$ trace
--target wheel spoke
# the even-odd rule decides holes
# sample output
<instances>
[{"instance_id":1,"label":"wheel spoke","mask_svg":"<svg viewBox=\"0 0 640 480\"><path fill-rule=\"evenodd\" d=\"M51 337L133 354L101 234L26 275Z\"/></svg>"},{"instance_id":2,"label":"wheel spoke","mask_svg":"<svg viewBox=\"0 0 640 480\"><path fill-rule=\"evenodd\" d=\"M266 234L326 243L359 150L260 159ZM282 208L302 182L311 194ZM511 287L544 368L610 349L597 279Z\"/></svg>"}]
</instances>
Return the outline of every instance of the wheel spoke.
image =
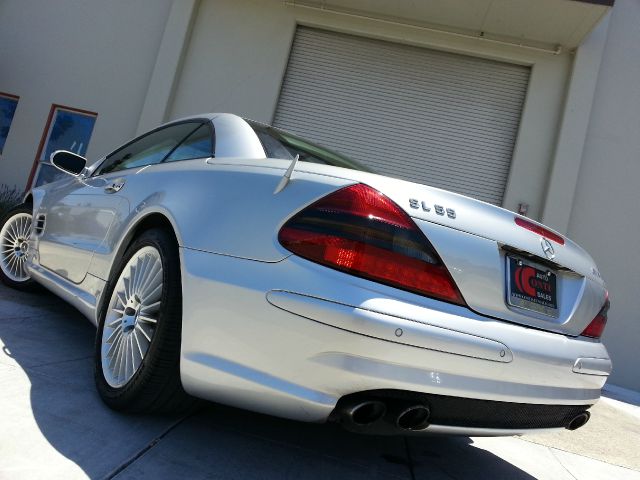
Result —
<instances>
[{"instance_id":1,"label":"wheel spoke","mask_svg":"<svg viewBox=\"0 0 640 480\"><path fill-rule=\"evenodd\" d=\"M113 359L119 344L120 338L122 335L122 330L120 330L114 338L106 354L107 357Z\"/></svg>"},{"instance_id":2,"label":"wheel spoke","mask_svg":"<svg viewBox=\"0 0 640 480\"><path fill-rule=\"evenodd\" d=\"M146 316L140 315L139 314L138 319L139 321L143 321L144 322L153 324L157 324L157 320Z\"/></svg>"},{"instance_id":3,"label":"wheel spoke","mask_svg":"<svg viewBox=\"0 0 640 480\"><path fill-rule=\"evenodd\" d=\"M133 335L130 335L129 338L130 347L131 363L131 377L136 372L139 366L139 362L136 366L136 354L135 356L136 349L134 345L134 340Z\"/></svg>"},{"instance_id":4,"label":"wheel spoke","mask_svg":"<svg viewBox=\"0 0 640 480\"><path fill-rule=\"evenodd\" d=\"M124 292L117 291L116 296L117 299L123 307L126 306L127 302Z\"/></svg>"},{"instance_id":5,"label":"wheel spoke","mask_svg":"<svg viewBox=\"0 0 640 480\"><path fill-rule=\"evenodd\" d=\"M118 339L117 343L112 355L111 360L112 363L110 365L115 375L117 376L117 372L119 364L121 358L120 356L120 352L122 348L124 335L121 335Z\"/></svg>"},{"instance_id":6,"label":"wheel spoke","mask_svg":"<svg viewBox=\"0 0 640 480\"><path fill-rule=\"evenodd\" d=\"M12 273L17 276L17 257L14 255L13 255L9 258L10 266Z\"/></svg>"},{"instance_id":7,"label":"wheel spoke","mask_svg":"<svg viewBox=\"0 0 640 480\"><path fill-rule=\"evenodd\" d=\"M145 278L146 267L149 260L149 256L145 256L145 257L139 260L137 265L135 281L134 282L134 291L133 289L134 294L139 295L140 288Z\"/></svg>"},{"instance_id":8,"label":"wheel spoke","mask_svg":"<svg viewBox=\"0 0 640 480\"><path fill-rule=\"evenodd\" d=\"M158 297L159 298L162 291L163 283L158 283L153 290L142 298L143 302L151 301L155 301Z\"/></svg>"},{"instance_id":9,"label":"wheel spoke","mask_svg":"<svg viewBox=\"0 0 640 480\"><path fill-rule=\"evenodd\" d=\"M158 265L159 262L154 262L151 269L150 268L149 274L146 280L143 284L139 292L140 296L144 299L147 295L147 291L151 288L155 288L156 282L160 277L161 280L162 269L161 265Z\"/></svg>"},{"instance_id":10,"label":"wheel spoke","mask_svg":"<svg viewBox=\"0 0 640 480\"><path fill-rule=\"evenodd\" d=\"M151 342L151 338L148 334L142 327L140 324L136 324L135 328L140 331L149 343Z\"/></svg>"},{"instance_id":11,"label":"wheel spoke","mask_svg":"<svg viewBox=\"0 0 640 480\"><path fill-rule=\"evenodd\" d=\"M118 370L118 376L123 382L126 374L127 344L127 337L123 335L122 347L119 353L120 359Z\"/></svg>"},{"instance_id":12,"label":"wheel spoke","mask_svg":"<svg viewBox=\"0 0 640 480\"><path fill-rule=\"evenodd\" d=\"M140 360L141 362L144 357L144 353L140 344L139 337L138 339L138 334L136 330L133 331L133 336L135 339L135 340L139 354L140 354ZM145 351L146 353L146 348Z\"/></svg>"},{"instance_id":13,"label":"wheel spoke","mask_svg":"<svg viewBox=\"0 0 640 480\"><path fill-rule=\"evenodd\" d=\"M26 258L27 257L23 256L19 258L20 274L20 276L25 276L26 274L26 268L25 266Z\"/></svg>"},{"instance_id":14,"label":"wheel spoke","mask_svg":"<svg viewBox=\"0 0 640 480\"><path fill-rule=\"evenodd\" d=\"M125 381L129 378L129 370L132 370L130 351L130 342L131 338L128 334L125 340L124 357L124 369L123 373Z\"/></svg>"},{"instance_id":15,"label":"wheel spoke","mask_svg":"<svg viewBox=\"0 0 640 480\"><path fill-rule=\"evenodd\" d=\"M128 298L133 298L136 292L136 286L137 278L139 274L139 259L138 262L130 267L129 278L129 291Z\"/></svg>"},{"instance_id":16,"label":"wheel spoke","mask_svg":"<svg viewBox=\"0 0 640 480\"><path fill-rule=\"evenodd\" d=\"M17 241L17 236L15 232L15 227L11 222L8 226L8 229L7 234L11 242L14 243Z\"/></svg>"},{"instance_id":17,"label":"wheel spoke","mask_svg":"<svg viewBox=\"0 0 640 480\"><path fill-rule=\"evenodd\" d=\"M158 311L161 303L162 302L158 301L148 305L142 305L140 309L141 314L142 313L149 314L154 313Z\"/></svg>"},{"instance_id":18,"label":"wheel spoke","mask_svg":"<svg viewBox=\"0 0 640 480\"><path fill-rule=\"evenodd\" d=\"M116 326L111 334L104 343L112 344L114 340L122 331L122 326L121 324ZM111 326L118 323L122 323L121 322L120 318L119 320L112 322Z\"/></svg>"},{"instance_id":19,"label":"wheel spoke","mask_svg":"<svg viewBox=\"0 0 640 480\"><path fill-rule=\"evenodd\" d=\"M130 279L129 277L125 277L123 278L124 292L124 296L126 299L130 299L132 295L131 296L130 283Z\"/></svg>"}]
</instances>

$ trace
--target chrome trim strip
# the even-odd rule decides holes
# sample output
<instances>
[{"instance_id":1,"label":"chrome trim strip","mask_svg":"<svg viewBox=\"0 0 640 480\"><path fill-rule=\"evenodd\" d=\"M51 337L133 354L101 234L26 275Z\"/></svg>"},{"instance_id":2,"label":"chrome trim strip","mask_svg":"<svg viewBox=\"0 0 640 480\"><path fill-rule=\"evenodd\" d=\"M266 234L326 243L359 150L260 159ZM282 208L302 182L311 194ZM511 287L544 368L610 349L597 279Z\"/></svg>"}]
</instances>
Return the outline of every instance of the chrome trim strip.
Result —
<instances>
[{"instance_id":1,"label":"chrome trim strip","mask_svg":"<svg viewBox=\"0 0 640 480\"><path fill-rule=\"evenodd\" d=\"M273 290L267 293L267 301L278 308L323 324L366 336L409 346L438 351L450 354L504 363L513 361L513 354L507 346L497 341L467 333L428 324L405 318L397 317L369 310L353 307L307 295L277 290Z\"/></svg>"},{"instance_id":2,"label":"chrome trim strip","mask_svg":"<svg viewBox=\"0 0 640 480\"><path fill-rule=\"evenodd\" d=\"M579 374L590 375L608 376L612 370L612 363L610 359L606 358L578 358L575 362L572 371Z\"/></svg>"}]
</instances>

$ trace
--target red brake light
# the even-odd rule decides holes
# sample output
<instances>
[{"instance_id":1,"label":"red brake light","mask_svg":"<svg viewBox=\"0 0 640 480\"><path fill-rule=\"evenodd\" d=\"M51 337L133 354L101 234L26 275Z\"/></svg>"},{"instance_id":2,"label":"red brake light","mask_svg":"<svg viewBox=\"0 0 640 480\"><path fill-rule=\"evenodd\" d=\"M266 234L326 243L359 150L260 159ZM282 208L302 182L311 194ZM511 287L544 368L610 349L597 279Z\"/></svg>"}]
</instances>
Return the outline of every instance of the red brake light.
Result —
<instances>
[{"instance_id":1,"label":"red brake light","mask_svg":"<svg viewBox=\"0 0 640 480\"><path fill-rule=\"evenodd\" d=\"M543 237L553 241L561 245L565 245L565 241L563 237L541 226L527 220L515 216L515 223L519 226L535 233Z\"/></svg>"},{"instance_id":2,"label":"red brake light","mask_svg":"<svg viewBox=\"0 0 640 480\"><path fill-rule=\"evenodd\" d=\"M596 316L584 330L581 335L593 338L600 338L603 333L607 320L608 311L610 307L610 303L607 292L605 302L602 308Z\"/></svg>"},{"instance_id":3,"label":"red brake light","mask_svg":"<svg viewBox=\"0 0 640 480\"><path fill-rule=\"evenodd\" d=\"M295 254L308 260L357 276L405 290L461 305L466 305L459 291L448 271L431 245L409 216L389 198L371 187L361 184L356 184L339 190L319 200L292 217L279 231L279 241L286 248Z\"/></svg>"}]
</instances>

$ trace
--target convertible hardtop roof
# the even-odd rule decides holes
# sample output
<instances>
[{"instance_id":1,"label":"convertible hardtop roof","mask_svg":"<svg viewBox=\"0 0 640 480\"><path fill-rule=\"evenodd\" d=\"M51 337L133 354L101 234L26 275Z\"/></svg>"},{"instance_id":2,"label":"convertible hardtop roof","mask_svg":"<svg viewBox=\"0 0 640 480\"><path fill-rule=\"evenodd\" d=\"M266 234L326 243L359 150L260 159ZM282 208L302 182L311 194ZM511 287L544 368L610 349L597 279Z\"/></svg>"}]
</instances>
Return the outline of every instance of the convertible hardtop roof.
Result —
<instances>
[{"instance_id":1,"label":"convertible hardtop roof","mask_svg":"<svg viewBox=\"0 0 640 480\"><path fill-rule=\"evenodd\" d=\"M203 114L192 115L169 121L160 126L167 126L172 124L179 123L187 121L200 120L212 121L215 119L222 120L234 118L239 118L245 120L250 120L239 115L231 113L201 113Z\"/></svg>"}]
</instances>

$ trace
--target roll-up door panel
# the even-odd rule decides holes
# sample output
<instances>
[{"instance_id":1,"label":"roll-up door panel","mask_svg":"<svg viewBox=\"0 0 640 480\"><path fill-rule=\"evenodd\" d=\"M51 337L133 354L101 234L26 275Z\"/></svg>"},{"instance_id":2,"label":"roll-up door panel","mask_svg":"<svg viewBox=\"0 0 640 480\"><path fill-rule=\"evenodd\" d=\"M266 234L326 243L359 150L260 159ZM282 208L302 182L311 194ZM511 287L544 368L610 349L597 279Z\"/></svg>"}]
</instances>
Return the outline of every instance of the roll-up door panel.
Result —
<instances>
[{"instance_id":1,"label":"roll-up door panel","mask_svg":"<svg viewBox=\"0 0 640 480\"><path fill-rule=\"evenodd\" d=\"M296 33L273 124L360 161L379 173L457 192L498 205L502 202L530 74L529 67L381 41L299 26Z\"/></svg>"}]
</instances>

